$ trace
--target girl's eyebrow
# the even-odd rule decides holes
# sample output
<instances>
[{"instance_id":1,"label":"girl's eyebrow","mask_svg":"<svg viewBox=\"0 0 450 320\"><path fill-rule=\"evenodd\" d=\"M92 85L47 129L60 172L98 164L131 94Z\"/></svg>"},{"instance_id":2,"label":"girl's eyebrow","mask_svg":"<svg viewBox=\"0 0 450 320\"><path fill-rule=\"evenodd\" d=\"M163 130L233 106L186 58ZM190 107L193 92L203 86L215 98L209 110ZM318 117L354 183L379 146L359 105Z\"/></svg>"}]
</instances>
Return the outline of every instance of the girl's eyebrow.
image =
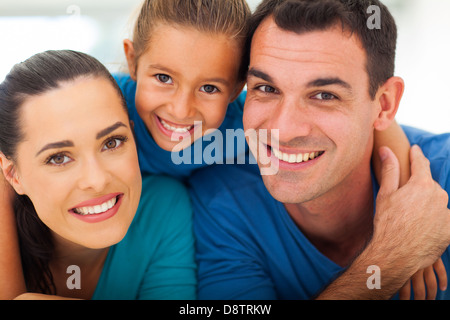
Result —
<instances>
[{"instance_id":1,"label":"girl's eyebrow","mask_svg":"<svg viewBox=\"0 0 450 320\"><path fill-rule=\"evenodd\" d=\"M180 74L175 71L171 69L161 65L157 64L152 64L148 66L148 69L157 69L177 76ZM220 83L226 86L229 86L230 83L225 79L223 78L206 78L208 79L203 79L204 82L213 82Z\"/></svg>"},{"instance_id":2,"label":"girl's eyebrow","mask_svg":"<svg viewBox=\"0 0 450 320\"><path fill-rule=\"evenodd\" d=\"M55 149L67 147L74 147L74 143L72 141L68 140L63 140L65 141L61 141L47 144L38 152L37 151L36 157L40 155L43 152L50 149ZM119 121L114 124L104 129L97 133L96 138L98 140L114 131L115 130L120 127L128 127L123 123Z\"/></svg>"}]
</instances>

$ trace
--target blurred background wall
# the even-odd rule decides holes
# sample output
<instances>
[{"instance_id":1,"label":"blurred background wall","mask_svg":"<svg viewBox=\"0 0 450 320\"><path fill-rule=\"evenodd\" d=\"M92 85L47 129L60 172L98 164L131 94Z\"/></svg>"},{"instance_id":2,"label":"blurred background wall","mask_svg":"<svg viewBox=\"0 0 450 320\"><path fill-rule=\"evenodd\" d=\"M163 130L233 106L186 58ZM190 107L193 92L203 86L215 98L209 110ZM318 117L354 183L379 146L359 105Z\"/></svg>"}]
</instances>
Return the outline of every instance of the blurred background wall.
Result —
<instances>
[{"instance_id":1,"label":"blurred background wall","mask_svg":"<svg viewBox=\"0 0 450 320\"><path fill-rule=\"evenodd\" d=\"M0 0L0 81L2 81L13 65L36 53L50 49L71 49L86 52L98 58L113 72L125 67L122 49L122 40L130 36L134 20L134 15L142 0ZM399 32L396 75L403 77L406 83L406 89L397 118L400 123L417 127L436 133L450 132L450 101L445 94L450 90L450 18L450 0L383 0L397 20ZM248 0L249 5L254 9L261 0Z\"/></svg>"}]
</instances>

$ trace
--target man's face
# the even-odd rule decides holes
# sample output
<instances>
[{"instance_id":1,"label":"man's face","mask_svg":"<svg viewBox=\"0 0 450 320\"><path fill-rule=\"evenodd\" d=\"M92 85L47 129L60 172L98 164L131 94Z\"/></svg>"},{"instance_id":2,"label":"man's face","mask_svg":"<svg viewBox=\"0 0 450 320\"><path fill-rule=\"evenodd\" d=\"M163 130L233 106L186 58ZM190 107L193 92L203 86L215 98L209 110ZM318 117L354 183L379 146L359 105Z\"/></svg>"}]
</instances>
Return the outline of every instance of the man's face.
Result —
<instances>
[{"instance_id":1,"label":"man's face","mask_svg":"<svg viewBox=\"0 0 450 320\"><path fill-rule=\"evenodd\" d=\"M324 31L307 32L301 35L283 30L276 26L272 18L267 18L258 28L254 36L251 49L251 58L247 85L248 91L243 117L245 130L253 129L257 131L264 129L270 133L274 128L279 130L278 148L272 148L270 137L265 141L259 141L261 147L266 148L270 157L280 159L278 174L263 176L265 185L274 198L284 203L304 203L331 193L335 195L342 194L343 188L350 190L358 185L359 175L368 173L373 140L373 124L377 116L377 109L369 94L369 80L366 69L366 54L357 37L343 31L340 25Z\"/></svg>"}]
</instances>

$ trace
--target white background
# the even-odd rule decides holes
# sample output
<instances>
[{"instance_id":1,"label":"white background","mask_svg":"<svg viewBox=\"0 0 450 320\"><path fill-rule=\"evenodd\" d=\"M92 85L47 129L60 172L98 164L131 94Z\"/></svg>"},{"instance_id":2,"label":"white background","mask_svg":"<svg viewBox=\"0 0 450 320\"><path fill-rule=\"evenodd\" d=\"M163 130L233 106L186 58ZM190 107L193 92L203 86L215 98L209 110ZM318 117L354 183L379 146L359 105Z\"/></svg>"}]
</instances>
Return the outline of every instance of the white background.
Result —
<instances>
[{"instance_id":1,"label":"white background","mask_svg":"<svg viewBox=\"0 0 450 320\"><path fill-rule=\"evenodd\" d=\"M73 49L88 53L99 59L113 72L125 67L122 49L122 40L129 36L133 23L133 15L142 0L0 0L0 41L1 45L0 62L0 81L2 81L13 65L36 53L50 49ZM400 123L417 127L436 133L450 132L450 101L446 93L450 88L450 18L450 0L383 0L396 19L399 31L396 75L400 76L406 81L406 89L397 118ZM254 9L260 0L247 0Z\"/></svg>"}]
</instances>

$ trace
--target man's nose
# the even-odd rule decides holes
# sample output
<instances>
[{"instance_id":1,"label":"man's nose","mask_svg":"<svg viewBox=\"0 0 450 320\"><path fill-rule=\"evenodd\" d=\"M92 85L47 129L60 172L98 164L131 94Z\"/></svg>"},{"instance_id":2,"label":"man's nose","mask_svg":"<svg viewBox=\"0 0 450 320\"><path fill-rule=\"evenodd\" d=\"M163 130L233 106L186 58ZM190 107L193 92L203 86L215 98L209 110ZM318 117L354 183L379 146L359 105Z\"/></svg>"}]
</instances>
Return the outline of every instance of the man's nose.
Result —
<instances>
[{"instance_id":1,"label":"man's nose","mask_svg":"<svg viewBox=\"0 0 450 320\"><path fill-rule=\"evenodd\" d=\"M279 139L280 142L287 142L297 137L310 136L313 126L312 118L310 114L310 110L299 101L291 100L286 99L278 104L274 109L268 122L268 128L271 130L278 129Z\"/></svg>"}]
</instances>

